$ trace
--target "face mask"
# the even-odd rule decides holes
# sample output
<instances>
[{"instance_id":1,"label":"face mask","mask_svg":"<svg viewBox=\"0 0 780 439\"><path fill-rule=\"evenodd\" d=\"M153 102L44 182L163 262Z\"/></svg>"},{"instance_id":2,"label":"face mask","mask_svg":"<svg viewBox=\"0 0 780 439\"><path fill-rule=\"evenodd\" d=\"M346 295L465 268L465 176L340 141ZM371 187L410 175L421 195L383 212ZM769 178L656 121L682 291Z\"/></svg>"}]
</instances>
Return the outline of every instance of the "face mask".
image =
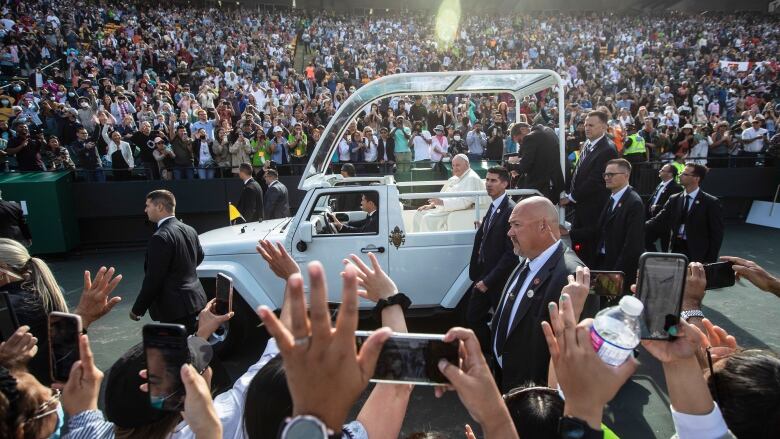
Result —
<instances>
[{"instance_id":1,"label":"face mask","mask_svg":"<svg viewBox=\"0 0 780 439\"><path fill-rule=\"evenodd\" d=\"M55 430L50 437L50 439L59 439L61 436L61 430L64 425L65 414L61 402L57 409L58 422L57 426Z\"/></svg>"},{"instance_id":2,"label":"face mask","mask_svg":"<svg viewBox=\"0 0 780 439\"><path fill-rule=\"evenodd\" d=\"M457 135L455 135L454 137L453 135L453 140L458 141L462 140L461 139L461 136Z\"/></svg>"},{"instance_id":3,"label":"face mask","mask_svg":"<svg viewBox=\"0 0 780 439\"><path fill-rule=\"evenodd\" d=\"M2 104L2 105L6 106L10 104L10 102L11 101L3 99L5 100L0 101Z\"/></svg>"}]
</instances>

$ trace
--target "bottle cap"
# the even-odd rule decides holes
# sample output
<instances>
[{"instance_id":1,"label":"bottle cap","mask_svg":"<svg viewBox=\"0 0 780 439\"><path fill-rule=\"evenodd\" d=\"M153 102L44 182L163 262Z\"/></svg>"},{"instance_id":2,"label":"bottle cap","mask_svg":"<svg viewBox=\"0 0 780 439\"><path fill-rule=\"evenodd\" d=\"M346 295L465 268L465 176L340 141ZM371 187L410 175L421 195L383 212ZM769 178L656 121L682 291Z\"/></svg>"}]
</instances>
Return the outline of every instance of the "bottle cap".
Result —
<instances>
[{"instance_id":1,"label":"bottle cap","mask_svg":"<svg viewBox=\"0 0 780 439\"><path fill-rule=\"evenodd\" d=\"M620 309L625 313L632 316L637 317L642 313L643 309L643 304L640 300L633 296L628 295L621 298L619 303Z\"/></svg>"}]
</instances>

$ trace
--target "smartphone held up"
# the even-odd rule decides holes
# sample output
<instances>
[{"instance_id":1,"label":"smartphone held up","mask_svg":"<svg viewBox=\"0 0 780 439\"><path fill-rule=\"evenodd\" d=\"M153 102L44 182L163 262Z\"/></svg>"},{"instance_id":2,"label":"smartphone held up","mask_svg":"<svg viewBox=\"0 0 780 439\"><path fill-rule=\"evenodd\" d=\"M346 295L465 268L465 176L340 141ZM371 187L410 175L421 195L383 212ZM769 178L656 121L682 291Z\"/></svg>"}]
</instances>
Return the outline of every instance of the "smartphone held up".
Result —
<instances>
[{"instance_id":1,"label":"smartphone held up","mask_svg":"<svg viewBox=\"0 0 780 439\"><path fill-rule=\"evenodd\" d=\"M176 411L182 409L185 396L185 391L180 372L182 366L189 361L189 353L186 330L183 325L171 324L146 324L143 329L143 342L147 369L148 389L151 406L159 410Z\"/></svg>"},{"instance_id":2,"label":"smartphone held up","mask_svg":"<svg viewBox=\"0 0 780 439\"><path fill-rule=\"evenodd\" d=\"M52 381L57 382L67 382L73 365L80 357L79 338L82 332L82 323L80 315L58 312L51 312L49 315L49 343Z\"/></svg>"},{"instance_id":3,"label":"smartphone held up","mask_svg":"<svg viewBox=\"0 0 780 439\"><path fill-rule=\"evenodd\" d=\"M372 382L400 383L437 386L446 385L448 381L438 368L439 360L444 359L457 366L459 359L458 351L459 347L458 341L444 342L444 335L426 334L393 333L383 346L378 359L374 375L371 379ZM358 350L372 333L368 331L355 331Z\"/></svg>"}]
</instances>

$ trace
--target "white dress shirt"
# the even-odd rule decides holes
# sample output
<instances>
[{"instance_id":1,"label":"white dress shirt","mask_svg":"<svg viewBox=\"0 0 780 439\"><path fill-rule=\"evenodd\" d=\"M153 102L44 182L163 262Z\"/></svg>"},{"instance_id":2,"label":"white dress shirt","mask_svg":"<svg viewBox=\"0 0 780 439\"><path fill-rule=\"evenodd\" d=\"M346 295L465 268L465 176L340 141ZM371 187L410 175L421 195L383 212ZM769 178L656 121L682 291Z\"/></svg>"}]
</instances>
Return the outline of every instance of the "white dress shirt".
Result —
<instances>
[{"instance_id":1,"label":"white dress shirt","mask_svg":"<svg viewBox=\"0 0 780 439\"><path fill-rule=\"evenodd\" d=\"M728 437L729 431L721 412L716 402L713 409L709 414L703 415L693 415L677 412L674 407L670 406L671 411L676 433L676 438L681 439L708 438L723 438Z\"/></svg>"},{"instance_id":2,"label":"white dress shirt","mask_svg":"<svg viewBox=\"0 0 780 439\"><path fill-rule=\"evenodd\" d=\"M157 222L157 228L158 228L167 220L171 218L175 218L174 214L169 216L165 217L161 219Z\"/></svg>"},{"instance_id":3,"label":"white dress shirt","mask_svg":"<svg viewBox=\"0 0 780 439\"><path fill-rule=\"evenodd\" d=\"M670 179L669 181L663 182L660 183L656 193L652 200L653 201L649 204L652 206L658 204L658 202L662 194L666 189L666 188L672 180Z\"/></svg>"},{"instance_id":4,"label":"white dress shirt","mask_svg":"<svg viewBox=\"0 0 780 439\"><path fill-rule=\"evenodd\" d=\"M487 224L485 224L486 227L492 225L492 219L498 212L500 206L506 196L506 192L494 200L492 202L492 208L491 215L487 220Z\"/></svg>"},{"instance_id":5,"label":"white dress shirt","mask_svg":"<svg viewBox=\"0 0 780 439\"><path fill-rule=\"evenodd\" d=\"M558 240L545 250L538 256L528 262L529 267L529 271L520 289L517 294L517 298L514 303L508 322L507 331L511 331L512 325L520 305L523 301L527 293L526 292L531 282L536 276L541 268L546 264L549 259L555 252L562 243ZM497 338L494 334L493 341L493 348L499 365L503 368L502 358L498 352L496 344ZM506 293L513 291L519 278L516 276L511 285L506 289ZM504 300L501 306L505 306L506 301ZM497 318L502 313L496 313ZM519 275L521 269L517 271Z\"/></svg>"},{"instance_id":6,"label":"white dress shirt","mask_svg":"<svg viewBox=\"0 0 780 439\"><path fill-rule=\"evenodd\" d=\"M686 201L684 197L690 197L690 200L688 202L688 213L692 209L693 205L698 194L700 189L696 188L695 190L689 193L685 193L683 196L683 207ZM688 238L685 233L685 225L684 223L679 226L678 235L682 236L684 240Z\"/></svg>"}]
</instances>

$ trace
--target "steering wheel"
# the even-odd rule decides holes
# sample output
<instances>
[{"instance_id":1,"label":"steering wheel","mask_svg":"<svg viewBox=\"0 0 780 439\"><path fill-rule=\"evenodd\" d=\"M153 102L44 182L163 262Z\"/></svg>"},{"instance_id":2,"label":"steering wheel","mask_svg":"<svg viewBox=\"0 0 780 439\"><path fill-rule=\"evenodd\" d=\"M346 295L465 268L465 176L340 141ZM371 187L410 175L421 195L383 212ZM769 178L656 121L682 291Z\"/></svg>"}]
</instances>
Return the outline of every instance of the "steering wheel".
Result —
<instances>
[{"instance_id":1,"label":"steering wheel","mask_svg":"<svg viewBox=\"0 0 780 439\"><path fill-rule=\"evenodd\" d=\"M324 212L322 216L324 225L322 232L324 234L337 234L338 230L331 220L329 216L333 213L329 209Z\"/></svg>"}]
</instances>

